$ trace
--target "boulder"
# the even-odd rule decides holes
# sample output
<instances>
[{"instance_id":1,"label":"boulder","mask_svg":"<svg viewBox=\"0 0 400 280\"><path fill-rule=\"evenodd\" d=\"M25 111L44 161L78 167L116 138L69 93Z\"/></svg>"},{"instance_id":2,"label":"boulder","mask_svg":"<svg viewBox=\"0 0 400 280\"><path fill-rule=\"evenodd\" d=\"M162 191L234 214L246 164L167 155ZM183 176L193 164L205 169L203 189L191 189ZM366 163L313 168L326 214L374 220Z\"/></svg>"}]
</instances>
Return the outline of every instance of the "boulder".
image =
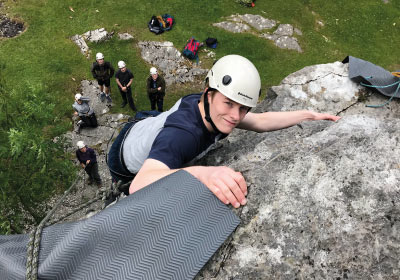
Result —
<instances>
[{"instance_id":1,"label":"boulder","mask_svg":"<svg viewBox=\"0 0 400 280\"><path fill-rule=\"evenodd\" d=\"M400 263L398 259L400 252L400 145L399 130L400 104L397 99L380 109L364 107L366 103L381 104L386 98L377 93L367 90L352 82L348 77L348 65L337 62L307 67L286 77L279 86L272 87L268 93L268 98L259 104L255 111L279 111L307 109L341 115L342 119L336 122L324 121L310 121L282 130L265 133L249 132L238 130L222 141L221 145L198 163L206 165L225 165L243 173L248 183L249 191L247 205L235 210L242 223L197 276L196 279L395 279L400 273Z\"/></svg>"}]
</instances>

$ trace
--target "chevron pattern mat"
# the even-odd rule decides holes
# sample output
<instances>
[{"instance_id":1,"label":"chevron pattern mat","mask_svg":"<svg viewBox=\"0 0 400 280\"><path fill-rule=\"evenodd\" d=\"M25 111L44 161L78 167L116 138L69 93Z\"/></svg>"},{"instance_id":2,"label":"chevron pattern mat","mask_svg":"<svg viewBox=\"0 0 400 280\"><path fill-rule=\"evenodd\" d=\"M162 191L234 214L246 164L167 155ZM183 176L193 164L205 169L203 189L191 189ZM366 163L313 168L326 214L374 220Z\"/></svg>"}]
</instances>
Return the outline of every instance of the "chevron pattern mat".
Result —
<instances>
[{"instance_id":1,"label":"chevron pattern mat","mask_svg":"<svg viewBox=\"0 0 400 280\"><path fill-rule=\"evenodd\" d=\"M42 237L39 261L39 279L153 279L192 279L241 221L229 208L217 199L201 182L185 171L178 171L152 184L88 219L77 222L54 225L44 229ZM25 279L26 245L29 239L25 234L14 236L0 236L0 279Z\"/></svg>"}]
</instances>

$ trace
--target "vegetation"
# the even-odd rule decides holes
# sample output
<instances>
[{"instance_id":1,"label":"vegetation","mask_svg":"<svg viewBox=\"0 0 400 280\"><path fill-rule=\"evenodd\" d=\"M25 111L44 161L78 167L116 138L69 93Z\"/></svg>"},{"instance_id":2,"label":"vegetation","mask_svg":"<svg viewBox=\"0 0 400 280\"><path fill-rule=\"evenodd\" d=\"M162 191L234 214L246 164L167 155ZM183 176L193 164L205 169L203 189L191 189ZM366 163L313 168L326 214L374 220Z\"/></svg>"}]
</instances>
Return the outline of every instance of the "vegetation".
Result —
<instances>
[{"instance_id":1,"label":"vegetation","mask_svg":"<svg viewBox=\"0 0 400 280\"><path fill-rule=\"evenodd\" d=\"M390 70L400 69L395 50L400 43L398 29L400 25L399 10L399 0L391 0L387 5L380 0L349 1L299 0L274 1L270 0L257 1L254 8L247 8L233 0L203 1L166 0L142 1L134 0L104 1L96 0L80 1L76 0L60 1L38 0L4 0L0 13L7 13L12 18L23 21L28 29L20 36L10 39L0 39L0 143L0 233L22 233L24 223L39 223L45 209L36 209L38 203L46 199L54 192L61 191L71 183L75 170L74 165L62 150L62 139L55 143L53 138L72 128L71 115L73 98L83 79L91 79L90 66L93 59L88 60L80 53L78 47L69 39L73 35L103 27L110 31L131 33L136 38L132 41L120 41L115 38L107 42L89 45L93 55L100 50L115 67L118 60L124 60L135 75L133 90L138 110L150 109L145 92L145 82L150 66L142 60L137 42L143 40L172 41L178 49L183 47L187 39L193 36L200 40L210 37L218 38L217 58L232 53L244 55L255 63L261 74L264 93L268 87L278 84L287 75L309 65L339 61L350 55L370 61ZM298 37L303 53L278 49L270 41L248 34L234 34L211 26L225 17L235 14L253 13L284 23L289 23L301 30L304 35ZM152 15L160 15L164 13L172 14L177 20L173 30L157 36L148 31L147 24ZM183 87L174 87L167 92L166 107L170 106L181 96L199 88L190 84ZM117 103L121 102L116 86L112 81L112 92ZM206 66L210 66L212 62L201 53L201 59ZM116 107L111 111L129 113L129 108L121 109ZM26 221L23 216L32 218Z\"/></svg>"}]
</instances>

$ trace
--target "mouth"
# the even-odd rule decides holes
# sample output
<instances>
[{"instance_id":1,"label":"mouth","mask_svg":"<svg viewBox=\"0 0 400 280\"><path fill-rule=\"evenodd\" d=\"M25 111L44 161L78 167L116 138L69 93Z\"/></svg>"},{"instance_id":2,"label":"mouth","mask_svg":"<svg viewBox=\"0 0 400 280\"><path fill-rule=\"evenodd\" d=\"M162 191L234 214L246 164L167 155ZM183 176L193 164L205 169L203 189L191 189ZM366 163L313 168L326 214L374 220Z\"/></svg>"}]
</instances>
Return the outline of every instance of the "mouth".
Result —
<instances>
[{"instance_id":1,"label":"mouth","mask_svg":"<svg viewBox=\"0 0 400 280\"><path fill-rule=\"evenodd\" d=\"M227 126L236 127L237 123L238 122L233 122L226 119L223 120L229 125Z\"/></svg>"}]
</instances>

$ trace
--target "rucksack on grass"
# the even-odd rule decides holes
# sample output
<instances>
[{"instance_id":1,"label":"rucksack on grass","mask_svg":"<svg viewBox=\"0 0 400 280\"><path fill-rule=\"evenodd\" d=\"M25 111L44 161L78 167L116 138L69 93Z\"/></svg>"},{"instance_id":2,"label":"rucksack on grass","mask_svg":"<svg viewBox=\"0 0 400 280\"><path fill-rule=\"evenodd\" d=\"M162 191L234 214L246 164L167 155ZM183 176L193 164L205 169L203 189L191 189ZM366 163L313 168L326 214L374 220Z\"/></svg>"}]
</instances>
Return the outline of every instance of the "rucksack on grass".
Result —
<instances>
[{"instance_id":1,"label":"rucksack on grass","mask_svg":"<svg viewBox=\"0 0 400 280\"><path fill-rule=\"evenodd\" d=\"M164 29L160 26L162 26L162 23L160 23L157 17L153 15L151 19L148 24L149 30L154 33L158 35L164 32Z\"/></svg>"},{"instance_id":2,"label":"rucksack on grass","mask_svg":"<svg viewBox=\"0 0 400 280\"><path fill-rule=\"evenodd\" d=\"M154 14L148 24L149 30L157 35L163 33L164 31L168 31L171 30L174 23L175 22L174 17L168 14L165 14L161 16L155 16Z\"/></svg>"},{"instance_id":3,"label":"rucksack on grass","mask_svg":"<svg viewBox=\"0 0 400 280\"><path fill-rule=\"evenodd\" d=\"M198 64L198 50L201 45L202 44L193 37L192 38L188 40L182 52L182 55L190 59L196 59L196 60Z\"/></svg>"}]
</instances>

